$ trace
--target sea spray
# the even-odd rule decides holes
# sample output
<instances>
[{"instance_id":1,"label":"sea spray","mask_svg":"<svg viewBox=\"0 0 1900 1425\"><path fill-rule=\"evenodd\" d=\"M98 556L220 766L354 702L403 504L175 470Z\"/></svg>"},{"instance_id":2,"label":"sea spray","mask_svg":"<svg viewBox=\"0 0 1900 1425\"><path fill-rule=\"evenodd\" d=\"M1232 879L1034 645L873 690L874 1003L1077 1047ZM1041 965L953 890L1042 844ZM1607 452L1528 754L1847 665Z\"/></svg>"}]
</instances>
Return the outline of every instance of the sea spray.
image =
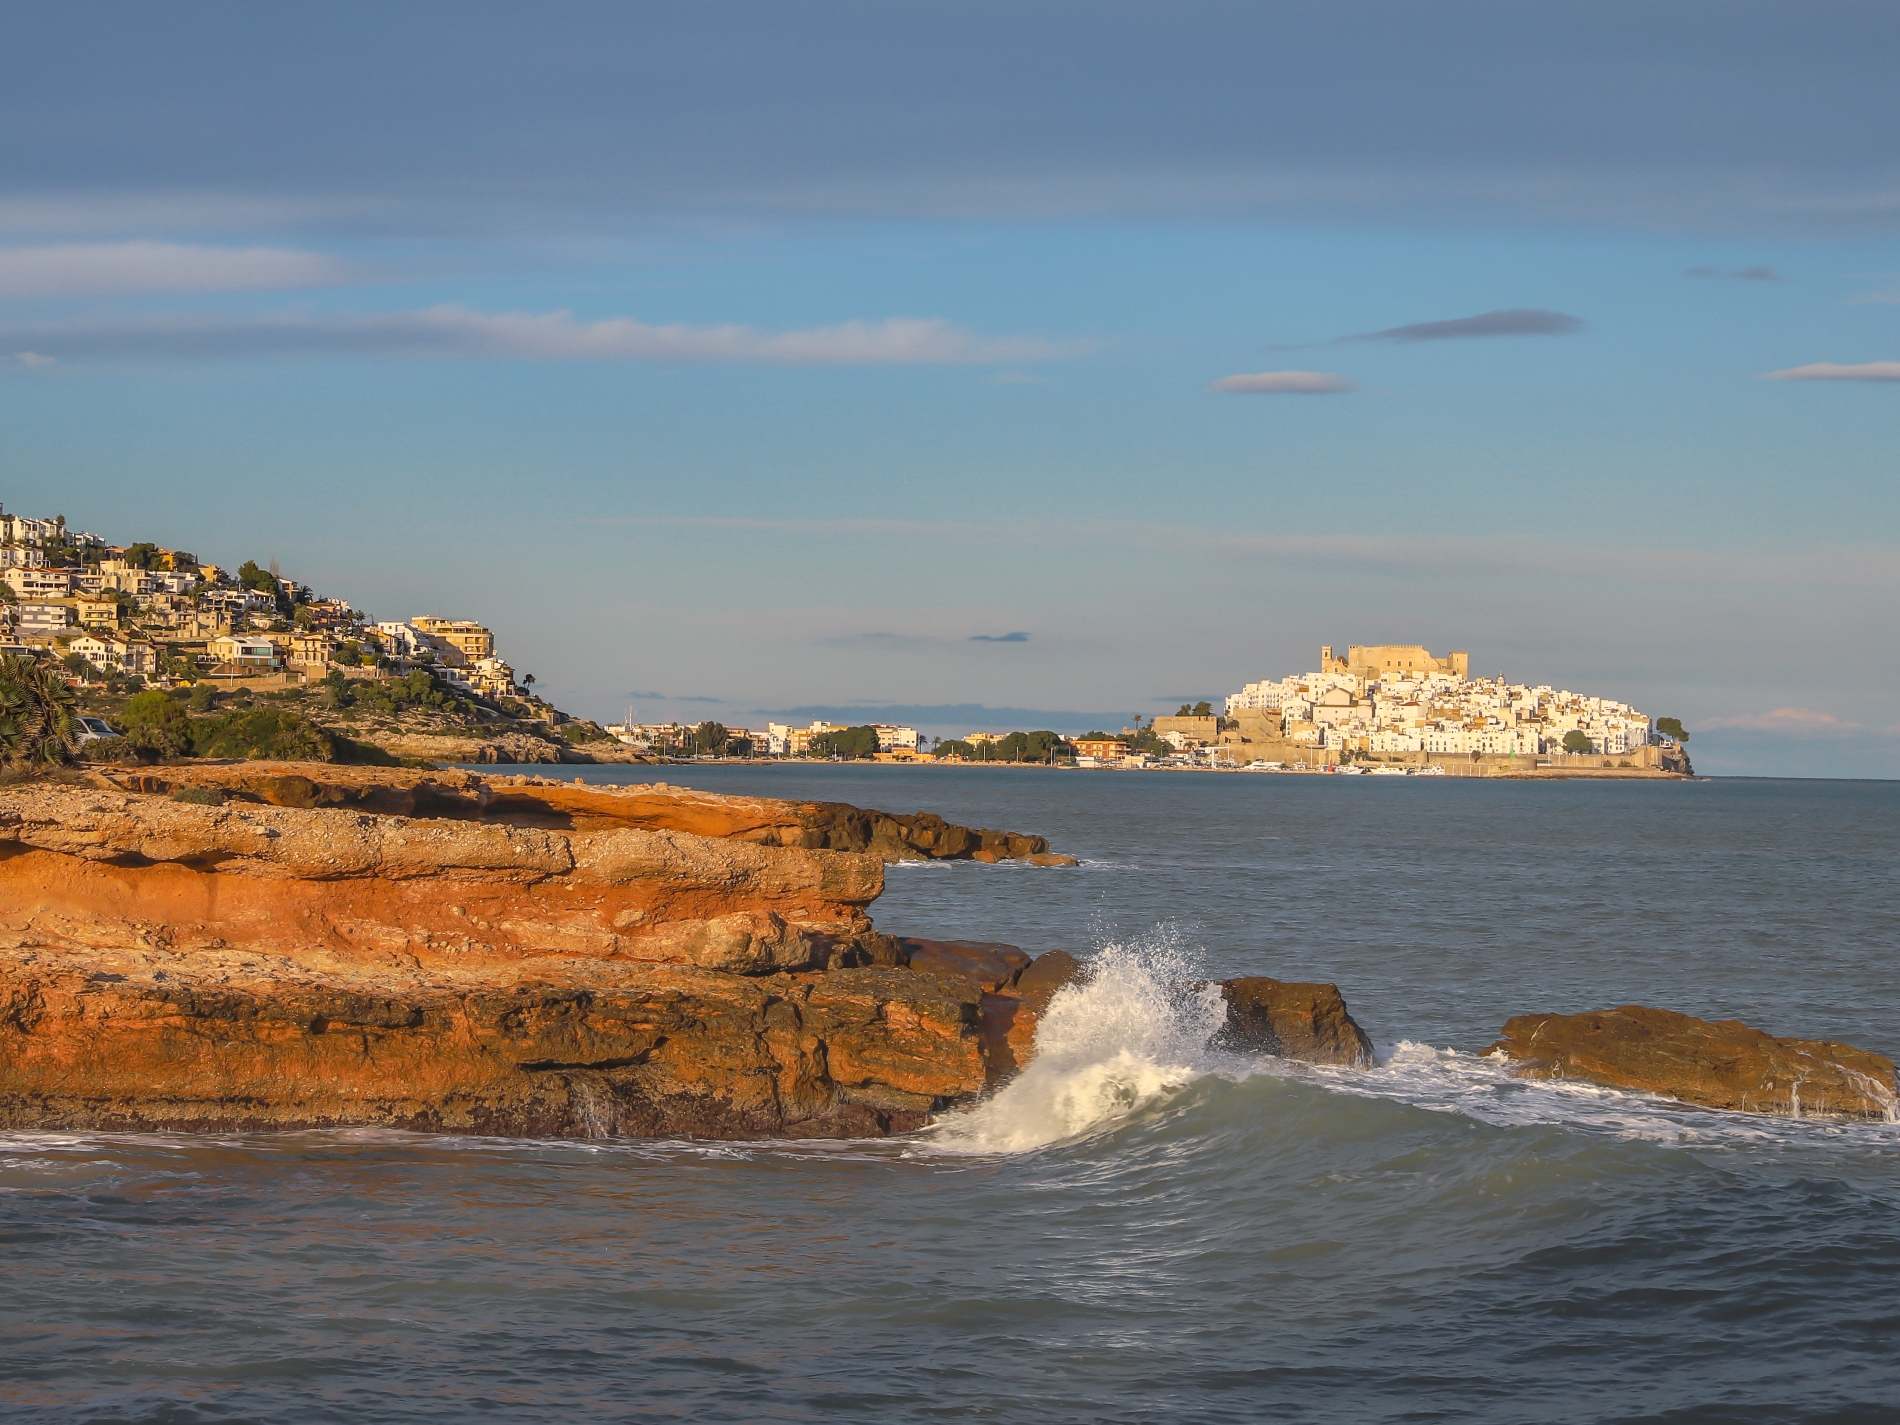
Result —
<instances>
[{"instance_id":1,"label":"sea spray","mask_svg":"<svg viewBox=\"0 0 1900 1425\"><path fill-rule=\"evenodd\" d=\"M1124 1118L1141 1105L1212 1070L1209 1044L1226 1020L1219 985L1203 982L1191 955L1166 931L1144 945L1110 944L1089 962L1087 977L1057 992L1037 1028L1035 1057L1017 1078L983 1104L941 1122L932 1132L936 1145L949 1151L976 1153L1020 1152L1088 1133Z\"/></svg>"}]
</instances>

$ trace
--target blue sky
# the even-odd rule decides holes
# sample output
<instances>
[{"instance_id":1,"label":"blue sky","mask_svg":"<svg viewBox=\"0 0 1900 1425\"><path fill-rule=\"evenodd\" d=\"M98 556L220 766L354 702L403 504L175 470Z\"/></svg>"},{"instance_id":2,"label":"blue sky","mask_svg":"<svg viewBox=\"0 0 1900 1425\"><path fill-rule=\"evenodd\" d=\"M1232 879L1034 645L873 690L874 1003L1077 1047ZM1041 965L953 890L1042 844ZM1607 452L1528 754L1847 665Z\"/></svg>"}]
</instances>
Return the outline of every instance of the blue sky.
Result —
<instances>
[{"instance_id":1,"label":"blue sky","mask_svg":"<svg viewBox=\"0 0 1900 1425\"><path fill-rule=\"evenodd\" d=\"M757 722L760 710L891 704L947 733L988 707L999 721L1126 719L1310 665L1319 643L1410 641L1471 650L1475 668L1607 694L1689 722L1708 770L1900 776L1894 621L1900 578L1900 12L1877 5L800 6L400 6L77 6L27 16L1 55L0 406L0 502L227 560L265 557L386 617L432 611L484 619L564 706Z\"/></svg>"}]
</instances>

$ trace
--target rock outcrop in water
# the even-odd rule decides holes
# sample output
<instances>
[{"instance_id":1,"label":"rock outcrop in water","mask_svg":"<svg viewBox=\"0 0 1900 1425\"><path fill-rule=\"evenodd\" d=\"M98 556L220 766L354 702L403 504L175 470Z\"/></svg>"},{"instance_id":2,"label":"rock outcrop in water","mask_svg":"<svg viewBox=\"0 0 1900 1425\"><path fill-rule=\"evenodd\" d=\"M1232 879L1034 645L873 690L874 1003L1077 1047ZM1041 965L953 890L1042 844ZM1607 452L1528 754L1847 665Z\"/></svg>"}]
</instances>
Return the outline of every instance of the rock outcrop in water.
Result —
<instances>
[{"instance_id":1,"label":"rock outcrop in water","mask_svg":"<svg viewBox=\"0 0 1900 1425\"><path fill-rule=\"evenodd\" d=\"M1048 855L1043 838L962 828L930 816L898 817L831 804L720 797L661 787L617 791L525 779L292 765L241 764L156 769L70 785L30 783L0 791L0 1124L10 1127L249 1129L363 1125L525 1135L860 1136L906 1130L999 1082L1029 1054L1036 1012L1075 967L1065 954L1032 959L1011 947L900 940L876 932L865 909L882 889L884 858Z\"/></svg>"},{"instance_id":2,"label":"rock outcrop in water","mask_svg":"<svg viewBox=\"0 0 1900 1425\"><path fill-rule=\"evenodd\" d=\"M1646 1091L1713 1108L1787 1115L1885 1119L1896 1111L1895 1063L1884 1056L1840 1043L1777 1038L1733 1020L1711 1022L1660 1009L1626 1006L1612 1010L1566 1015L1540 1014L1515 1017L1505 1024L1500 1041L1484 1051L1518 1061L1518 1076L1551 1079L1571 1078L1618 1089Z\"/></svg>"},{"instance_id":3,"label":"rock outcrop in water","mask_svg":"<svg viewBox=\"0 0 1900 1425\"><path fill-rule=\"evenodd\" d=\"M1228 1006L1227 1040L1239 1047L1318 1064L1363 1068L1372 1065L1375 1053L1370 1039L1352 1018L1337 987L1329 983L1291 983L1265 977L1243 977L1222 982L1222 992Z\"/></svg>"},{"instance_id":4,"label":"rock outcrop in water","mask_svg":"<svg viewBox=\"0 0 1900 1425\"><path fill-rule=\"evenodd\" d=\"M885 859L991 853L1050 860L1043 839L823 803L788 803L649 787L614 790L520 778L256 763L168 768L0 789L0 1127L17 1128L245 1130L361 1126L540 1136L836 1137L902 1132L999 1084L1031 1059L1039 1017L1084 967L1060 950L1035 958L1010 945L890 937L875 930L866 909L882 889ZM1260 1049L1346 1063L1368 1046L1331 988L1232 981L1237 1033Z\"/></svg>"}]
</instances>

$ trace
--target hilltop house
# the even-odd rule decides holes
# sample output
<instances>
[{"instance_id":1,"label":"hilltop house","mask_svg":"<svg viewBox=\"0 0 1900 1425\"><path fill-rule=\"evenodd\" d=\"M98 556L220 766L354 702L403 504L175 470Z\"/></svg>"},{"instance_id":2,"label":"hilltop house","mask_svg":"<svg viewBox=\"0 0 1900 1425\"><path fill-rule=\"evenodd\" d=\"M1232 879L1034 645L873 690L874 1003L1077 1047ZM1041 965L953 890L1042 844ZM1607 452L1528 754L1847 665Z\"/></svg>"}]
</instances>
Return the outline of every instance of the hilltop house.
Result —
<instances>
[{"instance_id":1,"label":"hilltop house","mask_svg":"<svg viewBox=\"0 0 1900 1425\"><path fill-rule=\"evenodd\" d=\"M280 665L276 647L268 637L228 634L208 640L207 655L222 669L227 667L239 672L270 672Z\"/></svg>"},{"instance_id":2,"label":"hilltop house","mask_svg":"<svg viewBox=\"0 0 1900 1425\"><path fill-rule=\"evenodd\" d=\"M24 602L13 606L15 636L22 638L49 638L63 634L73 625L75 612L72 606L58 603Z\"/></svg>"}]
</instances>

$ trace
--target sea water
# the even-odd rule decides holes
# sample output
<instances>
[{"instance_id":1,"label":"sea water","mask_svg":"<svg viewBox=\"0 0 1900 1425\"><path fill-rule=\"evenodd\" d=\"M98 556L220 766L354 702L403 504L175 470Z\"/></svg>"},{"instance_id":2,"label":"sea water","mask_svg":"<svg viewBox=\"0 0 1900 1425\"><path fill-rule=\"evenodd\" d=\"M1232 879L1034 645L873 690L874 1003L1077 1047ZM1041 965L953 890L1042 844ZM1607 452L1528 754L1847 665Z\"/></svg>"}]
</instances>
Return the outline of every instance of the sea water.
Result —
<instances>
[{"instance_id":1,"label":"sea water","mask_svg":"<svg viewBox=\"0 0 1900 1425\"><path fill-rule=\"evenodd\" d=\"M902 1140L847 1144L548 1143L352 1133L222 1137L14 1134L0 1140L0 1419L28 1421L779 1420L1886 1422L1900 1414L1900 1125L1731 1116L1583 1085L1524 1083L1479 1054L1510 1014L1644 1002L1892 1052L1900 1048L1900 784L1807 782L1492 784L1442 779L709 766L584 771L591 780L665 779L708 789L822 797L1046 834L1085 863L1072 871L953 863L893 867L874 915L886 931L993 939L1084 954L1095 973L1052 1003L1031 1068L988 1101ZM1211 1041L1219 1010L1195 981L1247 972L1336 981L1380 1050L1371 1071L1314 1068L1234 1053Z\"/></svg>"}]
</instances>

